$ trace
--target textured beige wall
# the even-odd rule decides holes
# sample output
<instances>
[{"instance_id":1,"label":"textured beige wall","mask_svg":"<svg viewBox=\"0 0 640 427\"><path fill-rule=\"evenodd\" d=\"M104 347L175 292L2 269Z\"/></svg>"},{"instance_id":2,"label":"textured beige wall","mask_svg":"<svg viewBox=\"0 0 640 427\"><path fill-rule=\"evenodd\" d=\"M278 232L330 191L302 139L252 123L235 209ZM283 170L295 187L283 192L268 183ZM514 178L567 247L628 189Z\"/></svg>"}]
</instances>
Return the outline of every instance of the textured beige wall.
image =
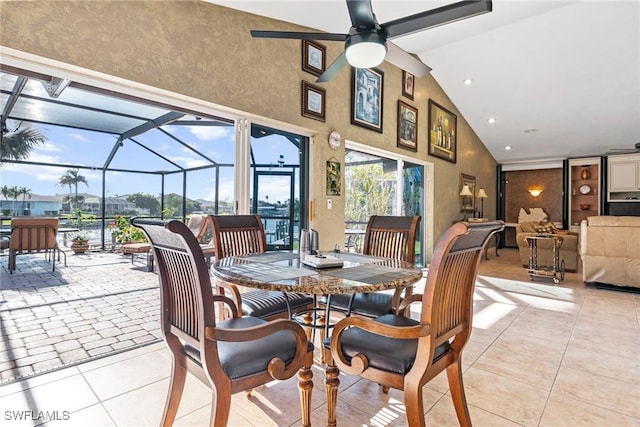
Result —
<instances>
[{"instance_id":1,"label":"textured beige wall","mask_svg":"<svg viewBox=\"0 0 640 427\"><path fill-rule=\"evenodd\" d=\"M563 202L563 172L562 168L556 168L552 169L527 170L519 171L510 171L506 173L507 184L505 186L505 218L506 222L517 222L520 209L523 208L527 210L534 207L543 209L549 216L549 220L555 222L563 220L563 214L562 210ZM544 191L537 197L533 197L527 190L531 188L540 188Z\"/></svg>"},{"instance_id":2,"label":"textured beige wall","mask_svg":"<svg viewBox=\"0 0 640 427\"><path fill-rule=\"evenodd\" d=\"M458 188L460 172L476 176L478 187L483 186L491 197L485 201L485 216L495 218L495 161L432 76L416 79L413 102L401 97L401 70L385 62L378 68L384 72L383 134L350 125L350 70L344 69L331 81L322 85L327 90L325 123L302 117L300 113L301 81L314 82L316 77L301 70L301 41L251 39L249 29L299 30L304 28L198 1L163 2L122 1L2 2L0 9L0 42L3 46L178 93L303 127L315 131L318 142L312 150L314 178L310 181L316 198L314 227L320 231L322 244L328 246L342 239L342 229L334 225L343 221L344 197L333 197L333 210L327 211L324 193L324 164L332 156L344 161L344 147L337 151L330 150L325 142L330 131L338 130L344 138L406 155L414 154L396 147L397 100L401 99L419 109L418 153L414 157L434 163L434 199L437 205L434 215L434 233L437 238L453 221L460 219ZM430 98L458 115L458 164L453 164L427 155L428 102ZM340 43L326 42L328 64L340 53L344 46Z\"/></svg>"}]
</instances>

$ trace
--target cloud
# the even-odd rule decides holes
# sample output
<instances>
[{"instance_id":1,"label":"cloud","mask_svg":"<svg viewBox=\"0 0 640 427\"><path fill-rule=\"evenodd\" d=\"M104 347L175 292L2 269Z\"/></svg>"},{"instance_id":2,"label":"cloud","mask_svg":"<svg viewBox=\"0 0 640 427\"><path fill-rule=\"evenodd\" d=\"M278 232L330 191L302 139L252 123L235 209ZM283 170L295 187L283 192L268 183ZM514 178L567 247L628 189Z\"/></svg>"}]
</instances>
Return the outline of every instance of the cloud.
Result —
<instances>
[{"instance_id":1,"label":"cloud","mask_svg":"<svg viewBox=\"0 0 640 427\"><path fill-rule=\"evenodd\" d=\"M199 140L215 140L222 139L228 136L231 132L232 127L228 126L188 126L189 131Z\"/></svg>"},{"instance_id":2,"label":"cloud","mask_svg":"<svg viewBox=\"0 0 640 427\"><path fill-rule=\"evenodd\" d=\"M210 165L210 164L207 160L187 157L177 156L168 156L169 159L178 164L186 168L190 168L203 166Z\"/></svg>"},{"instance_id":3,"label":"cloud","mask_svg":"<svg viewBox=\"0 0 640 427\"><path fill-rule=\"evenodd\" d=\"M38 151L49 152L59 152L64 151L58 145L51 143L47 141L42 145L36 147L33 153L37 153ZM29 158L31 159L33 155Z\"/></svg>"},{"instance_id":4,"label":"cloud","mask_svg":"<svg viewBox=\"0 0 640 427\"><path fill-rule=\"evenodd\" d=\"M74 139L81 141L88 141L88 139L84 136L80 134L75 133L72 133L68 134L68 136Z\"/></svg>"}]
</instances>

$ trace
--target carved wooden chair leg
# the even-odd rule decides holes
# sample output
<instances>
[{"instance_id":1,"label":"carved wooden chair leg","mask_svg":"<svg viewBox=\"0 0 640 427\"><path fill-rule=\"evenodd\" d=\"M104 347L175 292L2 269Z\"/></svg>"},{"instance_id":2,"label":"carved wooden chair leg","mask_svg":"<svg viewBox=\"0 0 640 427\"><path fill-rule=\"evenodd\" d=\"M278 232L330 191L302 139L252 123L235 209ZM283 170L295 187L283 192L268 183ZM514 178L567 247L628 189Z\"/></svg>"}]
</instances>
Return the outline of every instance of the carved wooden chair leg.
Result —
<instances>
[{"instance_id":1,"label":"carved wooden chair leg","mask_svg":"<svg viewBox=\"0 0 640 427\"><path fill-rule=\"evenodd\" d=\"M313 374L311 367L313 364L313 354L309 353L305 360L305 364L298 372L298 387L300 391L300 398L302 422L302 427L311 427L311 420L310 416L311 412L311 395L313 387L313 381L312 383Z\"/></svg>"},{"instance_id":2,"label":"carved wooden chair leg","mask_svg":"<svg viewBox=\"0 0 640 427\"><path fill-rule=\"evenodd\" d=\"M326 364L327 364L325 372L325 385L327 408L327 427L336 427L336 412L338 388L340 382L339 379L339 371L335 365L331 357L331 353L323 349L323 353Z\"/></svg>"}]
</instances>

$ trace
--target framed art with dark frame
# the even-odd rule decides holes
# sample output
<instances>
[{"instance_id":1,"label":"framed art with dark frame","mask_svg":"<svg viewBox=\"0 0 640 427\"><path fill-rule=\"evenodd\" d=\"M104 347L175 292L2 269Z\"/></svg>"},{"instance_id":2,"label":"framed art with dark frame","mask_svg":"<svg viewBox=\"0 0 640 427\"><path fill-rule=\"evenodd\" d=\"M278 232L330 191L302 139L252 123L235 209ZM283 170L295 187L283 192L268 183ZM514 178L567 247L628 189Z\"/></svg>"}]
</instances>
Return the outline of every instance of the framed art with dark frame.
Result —
<instances>
[{"instance_id":1,"label":"framed art with dark frame","mask_svg":"<svg viewBox=\"0 0 640 427\"><path fill-rule=\"evenodd\" d=\"M417 152L417 136L418 130L417 126L418 120L418 110L398 99L398 117L397 142L397 146Z\"/></svg>"},{"instance_id":2,"label":"framed art with dark frame","mask_svg":"<svg viewBox=\"0 0 640 427\"><path fill-rule=\"evenodd\" d=\"M383 72L375 69L367 69L353 68L352 77L351 123L363 127L382 133L383 131Z\"/></svg>"},{"instance_id":3,"label":"framed art with dark frame","mask_svg":"<svg viewBox=\"0 0 640 427\"><path fill-rule=\"evenodd\" d=\"M308 40L302 40L302 69L307 72L319 76L325 71L326 65L326 47L319 43Z\"/></svg>"},{"instance_id":4,"label":"framed art with dark frame","mask_svg":"<svg viewBox=\"0 0 640 427\"><path fill-rule=\"evenodd\" d=\"M404 70L403 69L402 76L403 83L402 88L402 95L406 97L411 100L414 100L414 83L415 79L414 75Z\"/></svg>"},{"instance_id":5,"label":"framed art with dark frame","mask_svg":"<svg viewBox=\"0 0 640 427\"><path fill-rule=\"evenodd\" d=\"M339 161L333 157L326 162L326 195L331 196L341 196L341 165Z\"/></svg>"},{"instance_id":6,"label":"framed art with dark frame","mask_svg":"<svg viewBox=\"0 0 640 427\"><path fill-rule=\"evenodd\" d=\"M467 185L470 191L471 195L461 195L461 208L460 212L464 214L463 215L465 220L470 215L473 217L475 210L476 178L473 176L465 174L460 174L460 181L459 194L461 193L465 185Z\"/></svg>"},{"instance_id":7,"label":"framed art with dark frame","mask_svg":"<svg viewBox=\"0 0 640 427\"><path fill-rule=\"evenodd\" d=\"M315 86L304 81L302 81L302 116L325 122L325 117L326 93L325 89Z\"/></svg>"},{"instance_id":8,"label":"framed art with dark frame","mask_svg":"<svg viewBox=\"0 0 640 427\"><path fill-rule=\"evenodd\" d=\"M438 157L456 164L457 158L457 116L430 99L429 102L429 124L428 153L433 156Z\"/></svg>"}]
</instances>

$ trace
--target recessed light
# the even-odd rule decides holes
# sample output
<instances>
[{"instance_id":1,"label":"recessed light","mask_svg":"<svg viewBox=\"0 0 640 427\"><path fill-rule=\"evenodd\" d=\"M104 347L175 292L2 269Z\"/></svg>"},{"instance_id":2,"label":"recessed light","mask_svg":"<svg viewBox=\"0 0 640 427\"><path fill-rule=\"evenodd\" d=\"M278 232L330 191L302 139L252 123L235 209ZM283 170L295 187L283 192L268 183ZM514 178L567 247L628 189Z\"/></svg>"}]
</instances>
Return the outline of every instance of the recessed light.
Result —
<instances>
[{"instance_id":1,"label":"recessed light","mask_svg":"<svg viewBox=\"0 0 640 427\"><path fill-rule=\"evenodd\" d=\"M472 79L468 78L464 80L464 84L467 85L471 85L472 83Z\"/></svg>"},{"instance_id":2,"label":"recessed light","mask_svg":"<svg viewBox=\"0 0 640 427\"><path fill-rule=\"evenodd\" d=\"M505 146L504 149L507 150L507 151L512 149L512 147L508 145L509 146Z\"/></svg>"},{"instance_id":3,"label":"recessed light","mask_svg":"<svg viewBox=\"0 0 640 427\"><path fill-rule=\"evenodd\" d=\"M496 119L492 117L488 119L488 123L490 124L494 124L496 121Z\"/></svg>"}]
</instances>

